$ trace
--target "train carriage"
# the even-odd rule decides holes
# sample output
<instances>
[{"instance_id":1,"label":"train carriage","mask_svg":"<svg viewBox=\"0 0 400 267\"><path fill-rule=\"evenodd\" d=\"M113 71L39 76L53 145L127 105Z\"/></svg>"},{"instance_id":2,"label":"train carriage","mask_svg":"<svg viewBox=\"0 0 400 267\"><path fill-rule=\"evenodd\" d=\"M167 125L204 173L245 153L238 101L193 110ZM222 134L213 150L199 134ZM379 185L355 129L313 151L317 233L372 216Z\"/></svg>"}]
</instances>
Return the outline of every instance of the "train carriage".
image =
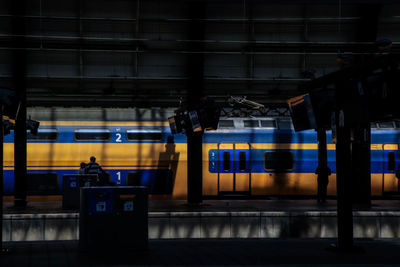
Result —
<instances>
[{"instance_id":1,"label":"train carriage","mask_svg":"<svg viewBox=\"0 0 400 267\"><path fill-rule=\"evenodd\" d=\"M37 137L28 134L27 154L28 182L28 194L33 195L61 195L62 175L77 173L80 162L87 162L90 156L96 156L97 160L117 185L147 185L153 198L174 199L186 199L187 185L187 154L186 137L182 134L172 135L167 120L173 113L169 110L106 109L46 108L32 108L27 111L32 118L41 122ZM205 132L203 139L203 195L210 198L225 196L259 197L277 195L316 195L317 186L315 171L318 163L317 152L317 137L315 131L294 132L289 118L221 118L218 131ZM371 186L373 196L398 191L398 183L395 173L398 168L400 130L395 122L372 124L371 167ZM13 176L13 133L5 137L4 152L5 180L5 193L12 196L14 187ZM336 190L335 159L335 146L328 131L328 164L332 171L327 194L334 195Z\"/></svg>"}]
</instances>

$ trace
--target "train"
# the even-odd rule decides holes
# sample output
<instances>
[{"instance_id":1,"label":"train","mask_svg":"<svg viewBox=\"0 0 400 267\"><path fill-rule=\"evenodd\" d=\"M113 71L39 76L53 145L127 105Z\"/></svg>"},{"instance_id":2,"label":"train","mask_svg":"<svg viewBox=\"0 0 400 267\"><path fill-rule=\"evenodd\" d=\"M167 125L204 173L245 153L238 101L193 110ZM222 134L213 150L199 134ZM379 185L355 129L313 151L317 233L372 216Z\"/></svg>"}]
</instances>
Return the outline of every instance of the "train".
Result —
<instances>
[{"instance_id":1,"label":"train","mask_svg":"<svg viewBox=\"0 0 400 267\"><path fill-rule=\"evenodd\" d=\"M41 122L37 135L28 134L27 147L28 195L37 196L58 196L62 195L63 175L77 173L81 162L88 162L91 156L95 156L98 162L116 185L146 185L149 189L151 199L187 199L187 137L183 134L172 134L168 122L168 117L173 115L173 111L168 109L90 108L28 108L28 116ZM242 196L249 198L275 196L315 196L317 192L317 176L315 172L318 164L317 133L313 130L295 132L290 117L269 117L237 118L221 117L216 131L205 131L203 138L203 198L213 198ZM399 162L400 126L397 121L371 124L371 193L378 196L390 192L398 191L398 180L395 175ZM14 192L14 155L13 132L4 138L4 195L12 196ZM336 155L331 133L327 131L328 165L332 172L329 178L328 195L336 195Z\"/></svg>"}]
</instances>

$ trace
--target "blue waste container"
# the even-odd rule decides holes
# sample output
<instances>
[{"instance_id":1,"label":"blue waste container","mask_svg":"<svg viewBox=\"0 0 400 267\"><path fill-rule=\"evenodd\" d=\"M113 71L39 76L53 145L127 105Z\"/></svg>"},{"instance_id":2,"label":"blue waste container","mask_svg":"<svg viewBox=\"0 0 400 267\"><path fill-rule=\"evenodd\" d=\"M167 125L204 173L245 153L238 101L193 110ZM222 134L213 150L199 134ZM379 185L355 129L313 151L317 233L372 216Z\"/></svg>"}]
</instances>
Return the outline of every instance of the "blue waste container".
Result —
<instances>
[{"instance_id":1,"label":"blue waste container","mask_svg":"<svg viewBox=\"0 0 400 267\"><path fill-rule=\"evenodd\" d=\"M81 188L81 198L79 228L79 246L82 251L98 251L102 250L107 251L126 249L144 250L147 249L148 239L148 191L147 187L139 186L122 186L108 187L93 187Z\"/></svg>"},{"instance_id":2,"label":"blue waste container","mask_svg":"<svg viewBox=\"0 0 400 267\"><path fill-rule=\"evenodd\" d=\"M95 186L97 183L98 175L94 174L70 174L68 175L63 175L63 192L62 207L68 209L79 209L80 201L80 188L83 187Z\"/></svg>"}]
</instances>

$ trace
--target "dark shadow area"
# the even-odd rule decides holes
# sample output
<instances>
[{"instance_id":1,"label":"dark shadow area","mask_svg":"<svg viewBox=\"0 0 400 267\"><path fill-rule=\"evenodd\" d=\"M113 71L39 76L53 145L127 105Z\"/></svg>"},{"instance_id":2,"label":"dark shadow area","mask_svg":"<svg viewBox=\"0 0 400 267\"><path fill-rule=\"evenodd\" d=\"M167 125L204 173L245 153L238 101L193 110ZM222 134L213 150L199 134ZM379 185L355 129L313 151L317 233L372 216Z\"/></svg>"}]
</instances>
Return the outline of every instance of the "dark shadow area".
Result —
<instances>
[{"instance_id":1,"label":"dark shadow area","mask_svg":"<svg viewBox=\"0 0 400 267\"><path fill-rule=\"evenodd\" d=\"M111 251L103 253L83 253L78 251L78 241L52 242L28 242L8 243L4 244L11 248L12 252L0 258L0 265L5 266L131 266L137 265L178 266L187 266L191 265L202 266L224 266L228 265L241 266L296 264L301 264L305 265L316 264L333 266L340 264L374 265L378 266L387 265L400 265L400 257L397 252L400 248L399 241L391 239L357 239L355 243L363 250L356 253L332 251L326 249L337 239L213 239L197 240L191 239L189 240L154 240L149 242L148 250Z\"/></svg>"},{"instance_id":2,"label":"dark shadow area","mask_svg":"<svg viewBox=\"0 0 400 267\"><path fill-rule=\"evenodd\" d=\"M27 173L27 194L30 195L55 195L59 193L59 181L57 173L51 173L33 172L29 172L31 173Z\"/></svg>"},{"instance_id":3,"label":"dark shadow area","mask_svg":"<svg viewBox=\"0 0 400 267\"><path fill-rule=\"evenodd\" d=\"M175 181L178 162L180 153L175 151L175 145L173 136L168 136L167 141L164 152L160 152L158 162L157 169L147 170L140 170L133 172L127 173L126 184L129 186L148 186L150 194L172 194Z\"/></svg>"},{"instance_id":4,"label":"dark shadow area","mask_svg":"<svg viewBox=\"0 0 400 267\"><path fill-rule=\"evenodd\" d=\"M288 151L288 149L282 150L279 146L286 144L291 144L293 135L291 130L284 129L280 129L280 122L277 118L276 122L278 126L278 129L274 129L272 137L272 143L275 147L273 157L271 158L273 161L271 165L272 176L274 180L273 183L276 188L278 195L282 192L288 192L287 188L289 188L289 183L288 170L283 168L285 166L280 166L284 159L279 157L284 157L284 153ZM294 168L296 163L294 158L292 170Z\"/></svg>"},{"instance_id":5,"label":"dark shadow area","mask_svg":"<svg viewBox=\"0 0 400 267\"><path fill-rule=\"evenodd\" d=\"M170 176L172 189L175 183L177 168L179 160L180 153L176 151L176 146L174 142L174 137L172 136L168 136L166 145L165 146L165 152L160 152L158 162L158 175L162 180L162 175L166 175Z\"/></svg>"}]
</instances>

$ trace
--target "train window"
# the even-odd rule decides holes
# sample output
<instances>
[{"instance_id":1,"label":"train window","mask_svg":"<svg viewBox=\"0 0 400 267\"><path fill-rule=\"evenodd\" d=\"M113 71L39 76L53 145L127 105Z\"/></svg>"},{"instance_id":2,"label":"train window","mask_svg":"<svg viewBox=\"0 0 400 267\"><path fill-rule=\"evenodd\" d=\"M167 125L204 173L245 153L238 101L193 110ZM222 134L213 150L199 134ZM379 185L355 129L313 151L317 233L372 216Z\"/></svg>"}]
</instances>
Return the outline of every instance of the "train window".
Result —
<instances>
[{"instance_id":1,"label":"train window","mask_svg":"<svg viewBox=\"0 0 400 267\"><path fill-rule=\"evenodd\" d=\"M59 194L58 189L59 188L58 183L58 174L56 173L27 173L27 188L28 194L35 195L52 195Z\"/></svg>"},{"instance_id":2,"label":"train window","mask_svg":"<svg viewBox=\"0 0 400 267\"><path fill-rule=\"evenodd\" d=\"M161 129L128 129L126 133L127 140L134 141L160 141L162 138L162 134Z\"/></svg>"},{"instance_id":3,"label":"train window","mask_svg":"<svg viewBox=\"0 0 400 267\"><path fill-rule=\"evenodd\" d=\"M244 127L249 128L260 127L259 125L259 121L257 120L244 120Z\"/></svg>"},{"instance_id":4,"label":"train window","mask_svg":"<svg viewBox=\"0 0 400 267\"><path fill-rule=\"evenodd\" d=\"M378 123L380 129L381 128L394 128L394 126L393 122L380 122L382 123Z\"/></svg>"},{"instance_id":5,"label":"train window","mask_svg":"<svg viewBox=\"0 0 400 267\"><path fill-rule=\"evenodd\" d=\"M276 124L275 120L261 120L261 127L272 128L276 128Z\"/></svg>"},{"instance_id":6,"label":"train window","mask_svg":"<svg viewBox=\"0 0 400 267\"><path fill-rule=\"evenodd\" d=\"M129 172L126 177L126 185L129 186L140 186L141 184L141 178L142 174L139 172Z\"/></svg>"},{"instance_id":7,"label":"train window","mask_svg":"<svg viewBox=\"0 0 400 267\"><path fill-rule=\"evenodd\" d=\"M220 120L218 126L218 127L225 128L234 128L234 121L232 120Z\"/></svg>"},{"instance_id":8,"label":"train window","mask_svg":"<svg viewBox=\"0 0 400 267\"><path fill-rule=\"evenodd\" d=\"M111 132L109 129L93 128L88 128L84 129L75 129L74 131L74 135L76 140L88 140L101 141L110 140L111 136Z\"/></svg>"},{"instance_id":9,"label":"train window","mask_svg":"<svg viewBox=\"0 0 400 267\"><path fill-rule=\"evenodd\" d=\"M264 168L265 170L269 170L278 171L278 172L291 170L294 168L294 155L292 152L288 151L274 151L272 152L265 152L264 155Z\"/></svg>"},{"instance_id":10,"label":"train window","mask_svg":"<svg viewBox=\"0 0 400 267\"><path fill-rule=\"evenodd\" d=\"M230 152L225 151L224 153L223 151L223 170L226 171L230 171L231 166L230 157Z\"/></svg>"},{"instance_id":11,"label":"train window","mask_svg":"<svg viewBox=\"0 0 400 267\"><path fill-rule=\"evenodd\" d=\"M289 120L279 120L278 125L279 125L279 129L291 129L292 127L292 122Z\"/></svg>"},{"instance_id":12,"label":"train window","mask_svg":"<svg viewBox=\"0 0 400 267\"><path fill-rule=\"evenodd\" d=\"M34 135L29 132L31 131L27 131L27 140L53 140L51 141L57 140L58 136L58 132L56 128L39 128L38 131L37 135Z\"/></svg>"},{"instance_id":13,"label":"train window","mask_svg":"<svg viewBox=\"0 0 400 267\"><path fill-rule=\"evenodd\" d=\"M238 167L240 171L245 171L246 169L246 152L242 151L240 152L239 153L239 165Z\"/></svg>"},{"instance_id":14,"label":"train window","mask_svg":"<svg viewBox=\"0 0 400 267\"><path fill-rule=\"evenodd\" d=\"M393 152L389 152L388 155L388 160L387 167L388 171L395 171L395 153Z\"/></svg>"}]
</instances>

